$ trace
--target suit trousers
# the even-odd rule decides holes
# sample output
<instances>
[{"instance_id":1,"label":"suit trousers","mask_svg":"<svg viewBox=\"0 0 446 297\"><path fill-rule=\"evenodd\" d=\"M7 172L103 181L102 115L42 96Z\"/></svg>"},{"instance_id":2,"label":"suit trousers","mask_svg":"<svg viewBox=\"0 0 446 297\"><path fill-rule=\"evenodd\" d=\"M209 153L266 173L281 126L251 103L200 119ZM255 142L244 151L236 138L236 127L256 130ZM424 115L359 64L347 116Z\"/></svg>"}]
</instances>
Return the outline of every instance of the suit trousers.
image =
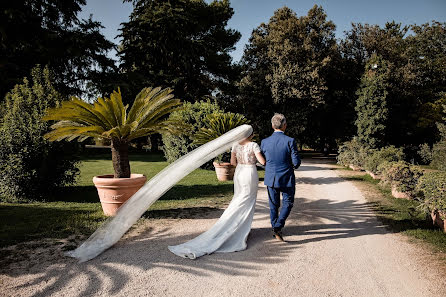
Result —
<instances>
[{"instance_id":1,"label":"suit trousers","mask_svg":"<svg viewBox=\"0 0 446 297\"><path fill-rule=\"evenodd\" d=\"M268 191L270 211L270 216L272 228L275 230L280 230L285 226L285 221L289 215L294 203L295 187L285 187L277 188L267 186ZM280 193L282 193L282 207L279 214L280 202Z\"/></svg>"}]
</instances>

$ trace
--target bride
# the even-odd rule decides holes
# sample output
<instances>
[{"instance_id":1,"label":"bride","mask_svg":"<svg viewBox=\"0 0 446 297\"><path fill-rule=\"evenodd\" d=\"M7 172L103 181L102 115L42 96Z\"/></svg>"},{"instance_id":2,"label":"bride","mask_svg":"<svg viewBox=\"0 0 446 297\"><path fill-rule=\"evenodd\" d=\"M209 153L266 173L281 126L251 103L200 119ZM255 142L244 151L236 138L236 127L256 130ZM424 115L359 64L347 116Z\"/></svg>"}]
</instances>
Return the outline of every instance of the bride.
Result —
<instances>
[{"instance_id":1,"label":"bride","mask_svg":"<svg viewBox=\"0 0 446 297\"><path fill-rule=\"evenodd\" d=\"M258 185L258 175L256 167L256 161L265 166L265 159L260 151L258 143L252 142L253 133L249 137L232 146L231 159L231 164L236 166L234 177L234 196L228 207L216 223L207 231L195 238L183 244L168 247L170 251L179 256L192 259L215 252L234 252L244 250L247 246L246 241L251 228L255 207Z\"/></svg>"}]
</instances>

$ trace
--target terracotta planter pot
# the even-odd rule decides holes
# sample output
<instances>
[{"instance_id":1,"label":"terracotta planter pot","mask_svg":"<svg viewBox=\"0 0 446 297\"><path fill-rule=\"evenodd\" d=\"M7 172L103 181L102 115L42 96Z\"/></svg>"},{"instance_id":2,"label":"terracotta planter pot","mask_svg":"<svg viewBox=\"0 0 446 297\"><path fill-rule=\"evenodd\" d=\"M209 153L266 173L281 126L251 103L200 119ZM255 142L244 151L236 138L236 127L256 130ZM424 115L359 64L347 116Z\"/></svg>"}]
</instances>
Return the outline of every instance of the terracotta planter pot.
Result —
<instances>
[{"instance_id":1,"label":"terracotta planter pot","mask_svg":"<svg viewBox=\"0 0 446 297\"><path fill-rule=\"evenodd\" d=\"M213 164L215 168L216 173L218 181L225 181L232 180L234 175L235 169L236 168L229 163L218 163L214 162Z\"/></svg>"},{"instance_id":2,"label":"terracotta planter pot","mask_svg":"<svg viewBox=\"0 0 446 297\"><path fill-rule=\"evenodd\" d=\"M375 174L372 172L366 170L366 173L370 175L372 178L376 180L381 179L381 176L377 174Z\"/></svg>"},{"instance_id":3,"label":"terracotta planter pot","mask_svg":"<svg viewBox=\"0 0 446 297\"><path fill-rule=\"evenodd\" d=\"M131 174L131 178L116 178L112 175L106 175L96 176L92 179L98 191L98 193L102 206L105 215L110 216L115 216L120 206L126 201L142 187L145 183L147 179L144 175L140 174Z\"/></svg>"},{"instance_id":4,"label":"terracotta planter pot","mask_svg":"<svg viewBox=\"0 0 446 297\"><path fill-rule=\"evenodd\" d=\"M434 210L431 212L431 216L434 225L439 227L445 234L446 232L446 219L442 219L441 217L446 218L446 214L443 213L438 211L439 210Z\"/></svg>"},{"instance_id":5,"label":"terracotta planter pot","mask_svg":"<svg viewBox=\"0 0 446 297\"><path fill-rule=\"evenodd\" d=\"M396 186L392 185L391 191L392 195L394 198L405 199L410 199L410 198L409 194L397 190Z\"/></svg>"},{"instance_id":6,"label":"terracotta planter pot","mask_svg":"<svg viewBox=\"0 0 446 297\"><path fill-rule=\"evenodd\" d=\"M350 168L355 171L361 171L362 169L358 166L351 164L350 163L349 168Z\"/></svg>"}]
</instances>

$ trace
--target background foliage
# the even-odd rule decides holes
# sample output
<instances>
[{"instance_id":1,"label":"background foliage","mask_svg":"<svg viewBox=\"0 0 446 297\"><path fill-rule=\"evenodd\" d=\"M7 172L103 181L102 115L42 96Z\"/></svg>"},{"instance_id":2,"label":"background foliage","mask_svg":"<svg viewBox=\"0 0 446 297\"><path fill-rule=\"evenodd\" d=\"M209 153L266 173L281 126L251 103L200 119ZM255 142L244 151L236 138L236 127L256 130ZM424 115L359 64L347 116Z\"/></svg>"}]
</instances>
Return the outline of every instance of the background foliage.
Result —
<instances>
[{"instance_id":1,"label":"background foliage","mask_svg":"<svg viewBox=\"0 0 446 297\"><path fill-rule=\"evenodd\" d=\"M223 110L219 107L217 103L208 100L206 101L200 101L193 103L188 102L184 103L182 110L176 111L169 116L169 120L181 121L191 126L189 133L182 135L163 134L162 137L164 154L168 162L171 163L192 150L197 146L193 144L192 136L196 134L199 130L205 126L206 116L217 113L223 113Z\"/></svg>"},{"instance_id":2,"label":"background foliage","mask_svg":"<svg viewBox=\"0 0 446 297\"><path fill-rule=\"evenodd\" d=\"M134 9L128 22L123 23L120 36L124 39L119 48L119 53L121 61L120 67L124 74L122 79L125 84L121 84L124 92L129 92L132 99L144 85L158 85L164 87L172 87L177 97L183 100L194 101L206 95L210 95L215 89L224 90L229 81L233 81L237 73L231 63L232 59L229 54L240 37L240 33L234 30L226 28L228 21L233 16L233 11L228 0L215 1L208 4L203 0L174 0L170 1L156 0L133 0Z\"/></svg>"},{"instance_id":3,"label":"background foliage","mask_svg":"<svg viewBox=\"0 0 446 297\"><path fill-rule=\"evenodd\" d=\"M56 106L63 98L54 88L49 69L36 67L31 71L31 80L25 78L22 84L16 85L12 91L6 95L5 112L0 128L0 198L10 200L31 200L41 198L53 193L58 187L74 183L78 173L77 160L78 145L66 143L51 143L42 136L49 131L50 124L41 119L48 108Z\"/></svg>"},{"instance_id":4,"label":"background foliage","mask_svg":"<svg viewBox=\"0 0 446 297\"><path fill-rule=\"evenodd\" d=\"M106 55L115 46L100 33L101 24L90 19L81 21L77 16L86 2L85 0L69 0L63 1L41 0L18 0L16 1L2 1L0 15L0 103L8 91L23 80L36 64L49 65L55 75L52 83L56 85L58 90L66 95L79 95L86 92L92 93L110 91L109 74L115 70L114 61Z\"/></svg>"}]
</instances>

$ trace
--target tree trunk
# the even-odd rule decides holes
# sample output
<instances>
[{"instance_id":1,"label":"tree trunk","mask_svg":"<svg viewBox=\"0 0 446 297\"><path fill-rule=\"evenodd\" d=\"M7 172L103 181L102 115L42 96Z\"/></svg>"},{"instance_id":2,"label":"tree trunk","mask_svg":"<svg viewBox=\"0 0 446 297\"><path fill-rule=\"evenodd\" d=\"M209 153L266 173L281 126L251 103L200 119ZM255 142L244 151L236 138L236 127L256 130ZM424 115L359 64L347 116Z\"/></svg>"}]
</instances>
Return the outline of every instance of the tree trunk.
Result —
<instances>
[{"instance_id":1,"label":"tree trunk","mask_svg":"<svg viewBox=\"0 0 446 297\"><path fill-rule=\"evenodd\" d=\"M114 170L114 178L130 178L130 167L128 153L128 142L124 141L120 141L119 139L112 139L111 144L112 155L112 159Z\"/></svg>"}]
</instances>

